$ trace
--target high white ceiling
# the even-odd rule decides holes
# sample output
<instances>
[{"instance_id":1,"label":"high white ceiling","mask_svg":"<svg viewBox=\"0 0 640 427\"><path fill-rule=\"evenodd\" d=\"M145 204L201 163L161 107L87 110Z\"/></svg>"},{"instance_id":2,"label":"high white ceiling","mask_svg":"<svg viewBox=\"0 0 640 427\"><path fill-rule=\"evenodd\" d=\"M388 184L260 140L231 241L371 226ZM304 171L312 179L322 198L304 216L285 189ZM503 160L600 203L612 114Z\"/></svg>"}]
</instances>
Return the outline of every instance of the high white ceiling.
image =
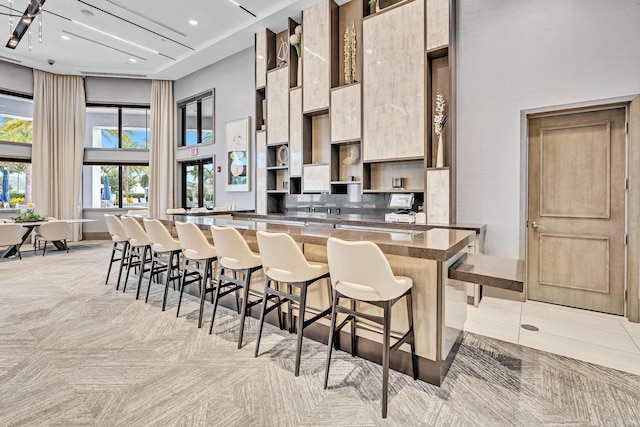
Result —
<instances>
[{"instance_id":1,"label":"high white ceiling","mask_svg":"<svg viewBox=\"0 0 640 427\"><path fill-rule=\"evenodd\" d=\"M276 32L284 30L289 16L299 21L302 10L320 0L109 0L46 0L42 16L43 44L38 43L37 22L32 25L32 51L28 50L28 34L24 36L15 51L4 46L9 39L9 17L0 15L0 49L0 60L12 62L61 74L103 75L175 80L253 45L255 32L267 27ZM29 0L13 0L13 13L21 16L29 4ZM0 13L9 13L9 0L0 0ZM191 26L188 20L196 20L199 25ZM257 16L252 15L233 3L240 5ZM14 16L14 28L19 18ZM56 61L50 66L48 60Z\"/></svg>"}]
</instances>

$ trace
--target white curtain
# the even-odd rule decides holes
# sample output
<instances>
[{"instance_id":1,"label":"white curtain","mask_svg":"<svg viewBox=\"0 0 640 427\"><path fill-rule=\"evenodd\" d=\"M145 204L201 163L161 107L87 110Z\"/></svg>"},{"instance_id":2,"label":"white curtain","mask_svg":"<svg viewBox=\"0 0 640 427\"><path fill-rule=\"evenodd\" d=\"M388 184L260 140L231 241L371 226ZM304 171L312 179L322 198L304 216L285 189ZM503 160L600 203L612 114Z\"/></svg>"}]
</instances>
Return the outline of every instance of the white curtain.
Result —
<instances>
[{"instance_id":1,"label":"white curtain","mask_svg":"<svg viewBox=\"0 0 640 427\"><path fill-rule=\"evenodd\" d=\"M150 175L149 186L149 201L148 206L151 214L155 216L166 212L168 208L175 206L176 189L175 176L175 108L173 94L173 81L153 80L151 89L150 124L150 158L149 171Z\"/></svg>"},{"instance_id":2,"label":"white curtain","mask_svg":"<svg viewBox=\"0 0 640 427\"><path fill-rule=\"evenodd\" d=\"M34 69L34 82L32 163L33 169L32 193L37 213L63 219L78 219L82 217L81 201L82 167L85 132L85 120L86 110L84 85L82 76L57 75ZM81 239L81 225L74 225L69 240L77 241Z\"/></svg>"}]
</instances>

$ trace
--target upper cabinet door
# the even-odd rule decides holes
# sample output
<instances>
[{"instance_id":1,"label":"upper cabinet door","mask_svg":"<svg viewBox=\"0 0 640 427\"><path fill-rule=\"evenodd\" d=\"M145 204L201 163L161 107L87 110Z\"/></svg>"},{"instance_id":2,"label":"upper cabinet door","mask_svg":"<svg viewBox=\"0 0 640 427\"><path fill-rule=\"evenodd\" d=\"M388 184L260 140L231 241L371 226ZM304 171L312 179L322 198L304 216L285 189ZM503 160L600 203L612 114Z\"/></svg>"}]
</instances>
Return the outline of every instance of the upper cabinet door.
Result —
<instances>
[{"instance_id":1,"label":"upper cabinet door","mask_svg":"<svg viewBox=\"0 0 640 427\"><path fill-rule=\"evenodd\" d=\"M330 92L332 75L331 54L332 36L331 38L332 16L337 13L337 5L331 0L324 0L303 11L303 46L302 63L304 88L303 95L303 109L304 113L328 109L330 102Z\"/></svg>"},{"instance_id":2,"label":"upper cabinet door","mask_svg":"<svg viewBox=\"0 0 640 427\"><path fill-rule=\"evenodd\" d=\"M297 88L290 91L290 131L289 142L290 158L289 162L290 172L290 176L298 177L302 175L302 163L303 159L302 154L303 145L302 141L303 135L302 108L302 88Z\"/></svg>"},{"instance_id":3,"label":"upper cabinet door","mask_svg":"<svg viewBox=\"0 0 640 427\"><path fill-rule=\"evenodd\" d=\"M363 161L395 160L424 157L425 133L425 41L424 30L425 22L423 1L416 0L368 18L363 21L363 112Z\"/></svg>"},{"instance_id":4,"label":"upper cabinet door","mask_svg":"<svg viewBox=\"0 0 640 427\"><path fill-rule=\"evenodd\" d=\"M287 66L267 72L267 143L270 144L287 142L289 134L289 71Z\"/></svg>"},{"instance_id":5,"label":"upper cabinet door","mask_svg":"<svg viewBox=\"0 0 640 427\"><path fill-rule=\"evenodd\" d=\"M426 24L427 50L448 46L449 42L449 0L427 0L426 5Z\"/></svg>"},{"instance_id":6,"label":"upper cabinet door","mask_svg":"<svg viewBox=\"0 0 640 427\"><path fill-rule=\"evenodd\" d=\"M273 67L274 63L274 57L273 48L274 42L273 43L274 34L270 30L266 29L256 33L255 41L255 73L256 71L255 80L255 84L256 88L263 88L266 84L266 74L269 69Z\"/></svg>"}]
</instances>

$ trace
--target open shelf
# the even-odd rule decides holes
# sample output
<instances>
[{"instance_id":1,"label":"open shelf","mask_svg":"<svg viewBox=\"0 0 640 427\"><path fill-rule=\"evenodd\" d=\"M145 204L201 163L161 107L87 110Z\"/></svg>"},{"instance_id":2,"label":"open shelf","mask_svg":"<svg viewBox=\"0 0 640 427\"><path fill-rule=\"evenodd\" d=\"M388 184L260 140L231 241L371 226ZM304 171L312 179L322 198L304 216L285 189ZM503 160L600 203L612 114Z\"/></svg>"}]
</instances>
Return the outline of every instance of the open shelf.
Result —
<instances>
[{"instance_id":1,"label":"open shelf","mask_svg":"<svg viewBox=\"0 0 640 427\"><path fill-rule=\"evenodd\" d=\"M271 166L267 167L267 170L281 170L288 169L288 166L286 165L282 166Z\"/></svg>"},{"instance_id":2,"label":"open shelf","mask_svg":"<svg viewBox=\"0 0 640 427\"><path fill-rule=\"evenodd\" d=\"M360 185L363 183L360 181L331 181L331 184L334 185Z\"/></svg>"},{"instance_id":3,"label":"open shelf","mask_svg":"<svg viewBox=\"0 0 640 427\"><path fill-rule=\"evenodd\" d=\"M364 188L363 193L369 194L378 193L423 193L424 189L415 188L417 189L407 188L402 189L394 188L381 188L379 189L365 189Z\"/></svg>"}]
</instances>

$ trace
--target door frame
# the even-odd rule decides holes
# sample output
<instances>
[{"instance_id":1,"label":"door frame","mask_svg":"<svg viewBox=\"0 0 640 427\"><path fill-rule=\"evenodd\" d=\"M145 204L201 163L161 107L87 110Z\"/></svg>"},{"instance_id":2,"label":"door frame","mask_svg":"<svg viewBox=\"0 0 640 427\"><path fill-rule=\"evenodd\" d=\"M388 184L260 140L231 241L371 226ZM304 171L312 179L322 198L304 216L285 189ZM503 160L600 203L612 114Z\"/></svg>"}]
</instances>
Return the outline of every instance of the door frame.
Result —
<instances>
[{"instance_id":1,"label":"door frame","mask_svg":"<svg viewBox=\"0 0 640 427\"><path fill-rule=\"evenodd\" d=\"M629 123L629 115L630 105L635 96L626 96L600 100L589 101L523 110L521 110L520 179L520 187L519 254L520 259L524 259L528 264L528 236L527 227L529 198L528 189L528 154L529 150L528 129L529 119L541 117L611 109L624 107L626 122ZM629 131L627 131L625 137L625 176L629 183L625 195L625 208L624 231L629 237L624 253L624 263L625 267L624 278L624 288L626 297L624 303L624 317L631 317L629 311L629 296L634 294L630 289L635 289L635 296L638 295L638 283L630 283L629 279L630 275L629 252L632 238L629 234L629 223L630 211L629 194L634 183L629 179L629 162L631 157ZM528 280L528 268L525 268L525 282L522 297L523 302L527 300L528 290L527 286Z\"/></svg>"}]
</instances>

